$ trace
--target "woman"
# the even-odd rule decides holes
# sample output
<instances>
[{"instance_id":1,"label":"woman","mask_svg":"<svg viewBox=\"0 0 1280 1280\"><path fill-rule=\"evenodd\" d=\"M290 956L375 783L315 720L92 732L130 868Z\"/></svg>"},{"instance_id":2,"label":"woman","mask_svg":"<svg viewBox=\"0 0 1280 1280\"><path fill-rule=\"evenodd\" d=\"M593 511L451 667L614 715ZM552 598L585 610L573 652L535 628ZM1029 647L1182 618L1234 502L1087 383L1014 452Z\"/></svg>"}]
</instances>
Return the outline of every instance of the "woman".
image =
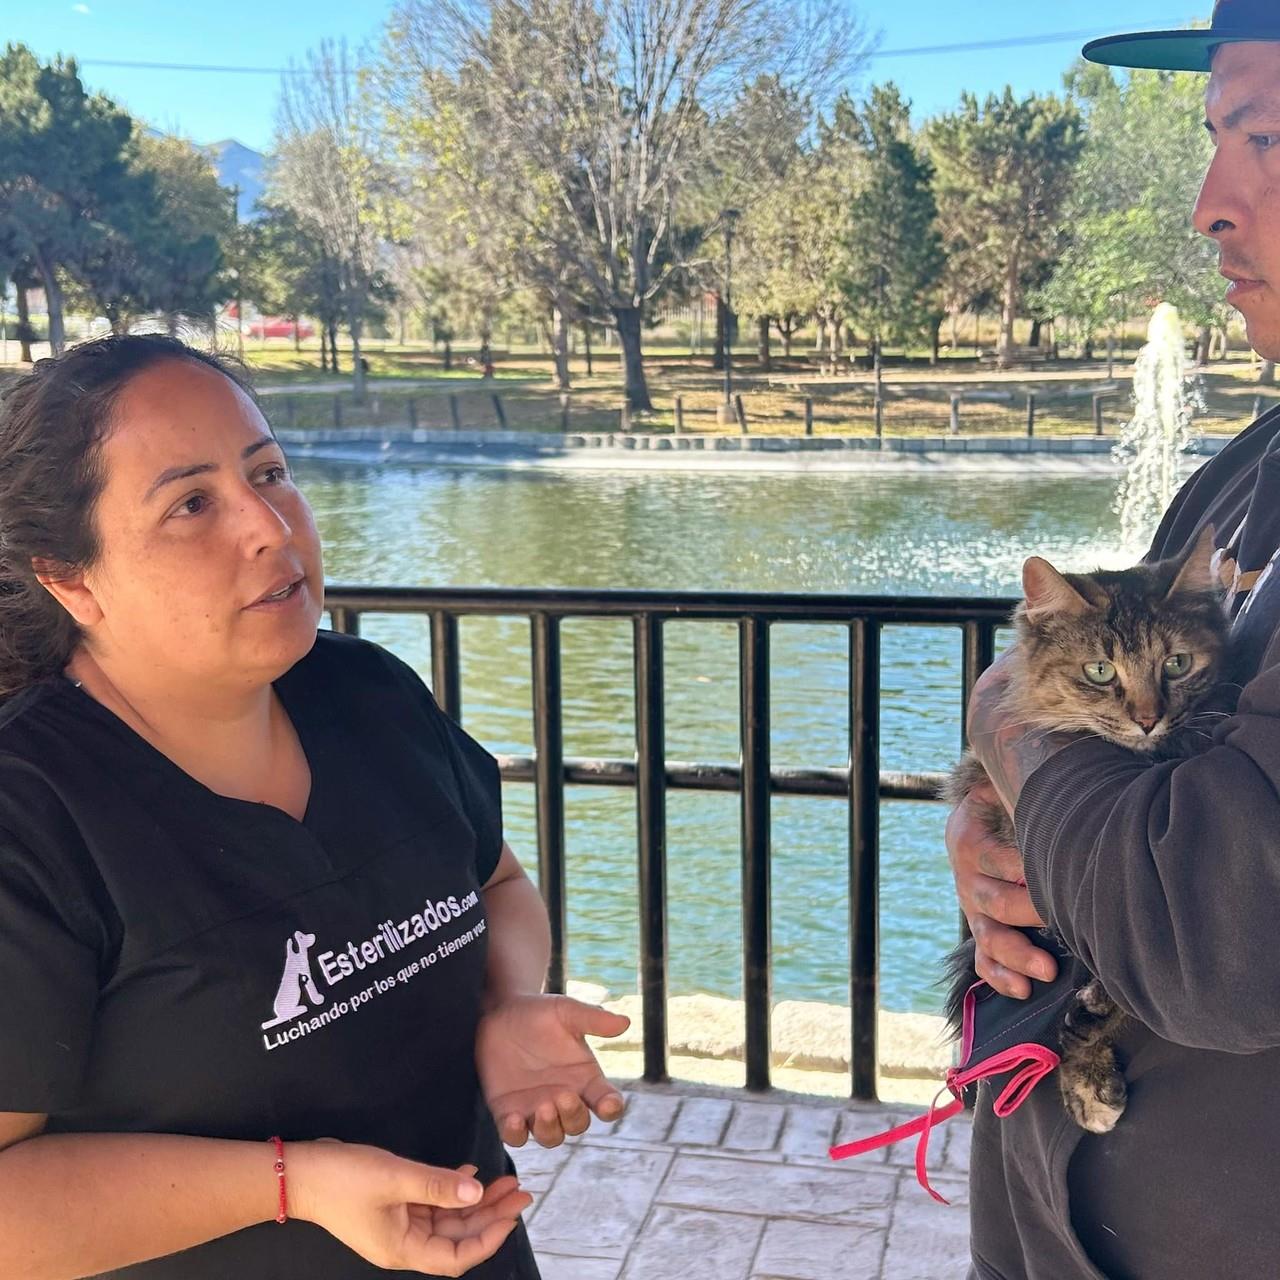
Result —
<instances>
[{"instance_id":1,"label":"woman","mask_svg":"<svg viewBox=\"0 0 1280 1280\"><path fill-rule=\"evenodd\" d=\"M359 1278L390 1268L440 1275L530 1280L538 1275L519 1216L527 1205L498 1140L554 1143L622 1110L582 1037L620 1033L626 1020L540 992L549 936L541 900L503 840L495 762L442 713L408 667L370 643L317 631L323 600L322 556L312 516L250 391L221 361L166 338L133 336L88 343L38 367L8 391L0 418L0 691L0 851L0 1276Z\"/></svg>"}]
</instances>

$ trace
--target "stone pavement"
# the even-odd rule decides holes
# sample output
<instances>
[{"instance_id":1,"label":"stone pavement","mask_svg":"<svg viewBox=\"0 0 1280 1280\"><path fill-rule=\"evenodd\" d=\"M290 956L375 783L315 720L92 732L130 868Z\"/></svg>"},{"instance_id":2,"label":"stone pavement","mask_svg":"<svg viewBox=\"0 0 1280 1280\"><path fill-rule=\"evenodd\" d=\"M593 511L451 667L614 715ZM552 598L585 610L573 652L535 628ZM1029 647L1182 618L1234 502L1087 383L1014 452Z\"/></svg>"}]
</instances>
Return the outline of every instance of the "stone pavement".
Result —
<instances>
[{"instance_id":1,"label":"stone pavement","mask_svg":"<svg viewBox=\"0 0 1280 1280\"><path fill-rule=\"evenodd\" d=\"M596 1122L587 1134L551 1151L532 1144L513 1153L524 1186L536 1199L526 1218L544 1280L961 1280L967 1267L969 1121L963 1114L936 1129L930 1141L930 1178L952 1206L939 1206L915 1183L913 1141L835 1164L826 1155L828 1145L875 1133L920 1111L774 1093L761 1101L726 1089L628 1085L628 1112L615 1124Z\"/></svg>"}]
</instances>

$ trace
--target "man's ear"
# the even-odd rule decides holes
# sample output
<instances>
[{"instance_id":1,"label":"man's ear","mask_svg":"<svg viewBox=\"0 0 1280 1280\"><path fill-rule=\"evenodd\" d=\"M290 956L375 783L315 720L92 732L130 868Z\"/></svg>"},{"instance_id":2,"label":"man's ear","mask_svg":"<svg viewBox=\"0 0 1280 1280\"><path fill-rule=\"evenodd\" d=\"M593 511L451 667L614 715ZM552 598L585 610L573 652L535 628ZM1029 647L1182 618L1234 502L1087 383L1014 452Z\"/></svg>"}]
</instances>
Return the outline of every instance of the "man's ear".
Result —
<instances>
[{"instance_id":1,"label":"man's ear","mask_svg":"<svg viewBox=\"0 0 1280 1280\"><path fill-rule=\"evenodd\" d=\"M67 612L78 625L88 629L101 620L103 614L94 594L86 582L83 570L69 570L63 565L36 557L31 563L38 582Z\"/></svg>"}]
</instances>

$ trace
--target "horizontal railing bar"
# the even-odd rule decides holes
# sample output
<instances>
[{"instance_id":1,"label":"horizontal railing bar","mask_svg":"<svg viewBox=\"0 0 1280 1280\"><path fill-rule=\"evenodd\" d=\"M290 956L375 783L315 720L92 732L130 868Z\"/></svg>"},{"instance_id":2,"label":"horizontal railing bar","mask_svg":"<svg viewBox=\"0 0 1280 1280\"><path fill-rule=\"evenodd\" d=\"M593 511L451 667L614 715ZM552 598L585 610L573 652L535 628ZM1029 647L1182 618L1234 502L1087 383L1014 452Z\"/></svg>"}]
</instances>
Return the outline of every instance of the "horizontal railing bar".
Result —
<instances>
[{"instance_id":1,"label":"horizontal railing bar","mask_svg":"<svg viewBox=\"0 0 1280 1280\"><path fill-rule=\"evenodd\" d=\"M412 613L439 609L451 614L519 615L536 612L559 617L637 617L653 615L666 619L684 618L738 620L747 617L779 623L847 623L856 618L884 625L917 623L944 625L976 620L1005 624L1017 601L976 597L903 597L858 595L671 592L628 590L374 587L335 585L326 588L327 607L357 612Z\"/></svg>"},{"instance_id":2,"label":"horizontal railing bar","mask_svg":"<svg viewBox=\"0 0 1280 1280\"><path fill-rule=\"evenodd\" d=\"M848 769L775 767L770 770L771 791L776 794L841 797L849 796ZM665 767L666 785L672 789L725 792L736 792L741 790L741 768L737 765L667 761ZM637 766L634 760L616 758L564 757L563 778L567 785L634 787L637 781ZM879 793L883 800L937 801L937 789L947 776L941 773L881 771ZM534 782L536 778L536 756L503 754L496 755L504 781Z\"/></svg>"}]
</instances>

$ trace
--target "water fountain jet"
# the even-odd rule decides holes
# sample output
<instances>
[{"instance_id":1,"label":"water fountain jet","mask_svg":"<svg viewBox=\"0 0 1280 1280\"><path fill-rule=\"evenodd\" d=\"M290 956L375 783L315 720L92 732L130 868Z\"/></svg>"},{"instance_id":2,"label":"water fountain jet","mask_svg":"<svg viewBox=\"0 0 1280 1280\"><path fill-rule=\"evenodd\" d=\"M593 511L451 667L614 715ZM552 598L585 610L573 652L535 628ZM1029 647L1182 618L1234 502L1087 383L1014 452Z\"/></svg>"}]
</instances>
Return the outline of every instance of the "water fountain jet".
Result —
<instances>
[{"instance_id":1,"label":"water fountain jet","mask_svg":"<svg viewBox=\"0 0 1280 1280\"><path fill-rule=\"evenodd\" d=\"M1135 413L1123 430L1113 455L1125 468L1113 508L1120 518L1122 543L1135 557L1145 552L1162 515L1177 492L1180 481L1180 459L1195 441L1192 422L1198 399L1187 378L1185 345L1178 312L1174 306L1163 302L1156 307L1148 326L1148 339L1135 361L1133 397Z\"/></svg>"}]
</instances>

